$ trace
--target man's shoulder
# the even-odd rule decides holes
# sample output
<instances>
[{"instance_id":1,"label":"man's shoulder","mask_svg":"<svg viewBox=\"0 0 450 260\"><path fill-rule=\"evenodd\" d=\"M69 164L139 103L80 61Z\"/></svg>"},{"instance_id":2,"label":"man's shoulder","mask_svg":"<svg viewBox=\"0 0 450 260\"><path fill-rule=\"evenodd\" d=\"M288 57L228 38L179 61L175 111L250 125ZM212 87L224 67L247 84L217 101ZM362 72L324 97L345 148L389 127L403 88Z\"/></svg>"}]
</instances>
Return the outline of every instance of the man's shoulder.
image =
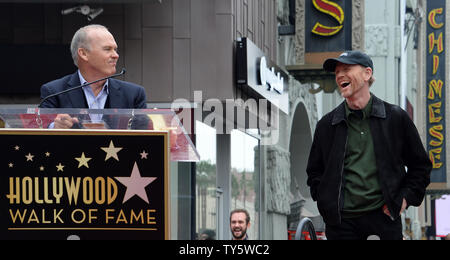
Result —
<instances>
[{"instance_id":1,"label":"man's shoulder","mask_svg":"<svg viewBox=\"0 0 450 260\"><path fill-rule=\"evenodd\" d=\"M147 99L145 91L143 87L137 84L129 82L116 79L111 79L110 83L111 91L114 91L114 96L117 95L124 97L129 103L124 106L138 108L145 108Z\"/></svg>"},{"instance_id":2,"label":"man's shoulder","mask_svg":"<svg viewBox=\"0 0 450 260\"><path fill-rule=\"evenodd\" d=\"M390 103L386 101L383 101L384 106L388 117L389 116L399 117L408 116L407 112L398 105Z\"/></svg>"},{"instance_id":3,"label":"man's shoulder","mask_svg":"<svg viewBox=\"0 0 450 260\"><path fill-rule=\"evenodd\" d=\"M139 90L143 90L144 88L142 86L135 83L130 82L117 79L114 79L112 78L110 79L112 83L118 85L116 86L124 87L130 89Z\"/></svg>"},{"instance_id":4,"label":"man's shoulder","mask_svg":"<svg viewBox=\"0 0 450 260\"><path fill-rule=\"evenodd\" d=\"M336 114L342 113L343 105L344 105L342 101L336 108L335 108L331 111L327 113L318 121L318 125L331 125L334 117L336 116Z\"/></svg>"},{"instance_id":5,"label":"man's shoulder","mask_svg":"<svg viewBox=\"0 0 450 260\"><path fill-rule=\"evenodd\" d=\"M61 88L65 86L66 83L70 81L75 74L70 74L62 77L48 82L44 84L43 83L43 87Z\"/></svg>"},{"instance_id":6,"label":"man's shoulder","mask_svg":"<svg viewBox=\"0 0 450 260\"><path fill-rule=\"evenodd\" d=\"M403 124L404 123L408 123L408 124L413 122L413 120L410 116L407 111L406 111L398 105L390 103L390 102L384 100L378 99L379 101L378 102L383 106L385 113L383 118L390 122L394 122Z\"/></svg>"}]
</instances>

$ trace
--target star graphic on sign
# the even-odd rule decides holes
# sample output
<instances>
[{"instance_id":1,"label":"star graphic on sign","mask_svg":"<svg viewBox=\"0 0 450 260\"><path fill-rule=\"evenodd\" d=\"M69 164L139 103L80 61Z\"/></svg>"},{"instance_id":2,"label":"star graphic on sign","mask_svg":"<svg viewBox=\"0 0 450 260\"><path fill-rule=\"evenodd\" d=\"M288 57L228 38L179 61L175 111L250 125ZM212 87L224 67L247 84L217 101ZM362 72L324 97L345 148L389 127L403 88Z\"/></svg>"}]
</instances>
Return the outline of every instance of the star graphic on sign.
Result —
<instances>
[{"instance_id":1,"label":"star graphic on sign","mask_svg":"<svg viewBox=\"0 0 450 260\"><path fill-rule=\"evenodd\" d=\"M65 166L60 163L58 163L60 164L56 166L57 170L57 172L61 172L59 171L64 172L64 168Z\"/></svg>"},{"instance_id":2,"label":"star graphic on sign","mask_svg":"<svg viewBox=\"0 0 450 260\"><path fill-rule=\"evenodd\" d=\"M17 151L21 150L19 149L21 148L17 145L13 148Z\"/></svg>"},{"instance_id":3,"label":"star graphic on sign","mask_svg":"<svg viewBox=\"0 0 450 260\"><path fill-rule=\"evenodd\" d=\"M39 168L41 172L42 172L46 169L42 166L39 167L41 168Z\"/></svg>"},{"instance_id":4,"label":"star graphic on sign","mask_svg":"<svg viewBox=\"0 0 450 260\"><path fill-rule=\"evenodd\" d=\"M84 151L81 156L82 157L76 158L75 158L79 163L78 168L82 168L80 167L85 166L87 168L89 168L88 162L93 158L89 158L85 157Z\"/></svg>"},{"instance_id":5,"label":"star graphic on sign","mask_svg":"<svg viewBox=\"0 0 450 260\"><path fill-rule=\"evenodd\" d=\"M27 161L33 161L34 155L33 155L30 153L24 157L28 158L27 159Z\"/></svg>"},{"instance_id":6,"label":"star graphic on sign","mask_svg":"<svg viewBox=\"0 0 450 260\"><path fill-rule=\"evenodd\" d=\"M117 153L123 149L124 148L119 147L115 147L112 140L110 143L109 147L101 147L101 149L107 153L106 156L105 161L109 160L107 159L113 158L119 161L119 159Z\"/></svg>"},{"instance_id":7,"label":"star graphic on sign","mask_svg":"<svg viewBox=\"0 0 450 260\"><path fill-rule=\"evenodd\" d=\"M45 154L46 157L50 157L51 153L47 152Z\"/></svg>"},{"instance_id":8,"label":"star graphic on sign","mask_svg":"<svg viewBox=\"0 0 450 260\"><path fill-rule=\"evenodd\" d=\"M135 195L139 196L142 199L149 205L149 202L145 188L151 183L157 179L156 177L141 177L139 169L136 162L135 163L130 177L113 177L125 186L127 187L126 193L124 197L123 204Z\"/></svg>"},{"instance_id":9,"label":"star graphic on sign","mask_svg":"<svg viewBox=\"0 0 450 260\"><path fill-rule=\"evenodd\" d=\"M141 158L142 159L149 159L147 158L148 154L149 153L146 153L145 149L141 154L140 152Z\"/></svg>"},{"instance_id":10,"label":"star graphic on sign","mask_svg":"<svg viewBox=\"0 0 450 260\"><path fill-rule=\"evenodd\" d=\"M10 163L8 164L9 168L13 168L14 166L14 164L12 163Z\"/></svg>"}]
</instances>

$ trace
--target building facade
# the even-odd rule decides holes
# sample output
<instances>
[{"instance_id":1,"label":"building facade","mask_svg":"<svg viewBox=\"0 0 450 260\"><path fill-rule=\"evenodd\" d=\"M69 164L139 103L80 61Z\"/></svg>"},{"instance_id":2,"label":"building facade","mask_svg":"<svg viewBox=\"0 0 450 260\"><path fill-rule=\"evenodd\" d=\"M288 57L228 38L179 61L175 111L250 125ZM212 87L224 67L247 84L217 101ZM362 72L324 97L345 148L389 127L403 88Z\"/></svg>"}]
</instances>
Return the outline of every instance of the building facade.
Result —
<instances>
[{"instance_id":1,"label":"building facade","mask_svg":"<svg viewBox=\"0 0 450 260\"><path fill-rule=\"evenodd\" d=\"M426 1L404 1L404 9L399 1L380 0L335 0L336 15L328 15L314 4L322 1L296 0L181 0L87 1L53 1L1 1L0 6L0 51L13 62L1 70L7 85L18 87L0 90L0 107L29 107L39 103L39 87L46 82L75 71L68 48L73 34L79 27L92 23L102 24L109 28L118 43L120 58L117 67L128 69L123 79L142 85L146 90L149 108L185 108L188 113L180 115L200 155L200 162L171 162L171 239L198 239L204 233L216 239L230 239L229 214L234 208L245 208L250 211L252 224L249 233L250 239L288 239L288 231L295 231L301 217L310 217L319 231L323 231L324 225L306 184L306 167L313 134L318 120L343 101L336 89L333 75L323 73L321 66L324 59L350 49L364 50L374 59L376 83L372 88L373 93L386 101L400 105L404 95L425 143L426 133L424 56L426 46L425 25ZM263 98L262 81L251 87L248 81L242 84L237 70L243 66L238 54L239 44L244 40L250 42L267 61L269 75L272 68L282 75L283 92L272 91L268 98ZM414 239L426 222L426 209L406 213L404 220L413 223ZM315 26L316 19L321 25L334 24L341 28L324 33L325 27ZM92 11L87 16L75 9L86 4ZM405 27L401 20L415 21L414 25L407 23ZM260 65L262 56L254 60ZM400 87L406 84L406 91Z\"/></svg>"},{"instance_id":2,"label":"building facade","mask_svg":"<svg viewBox=\"0 0 450 260\"><path fill-rule=\"evenodd\" d=\"M262 0L195 0L93 1L83 3L62 1L2 1L0 10L2 21L0 45L5 57L14 62L5 68L3 76L6 85L18 87L2 89L0 101L2 107L33 107L39 103L39 91L42 84L76 71L70 56L69 46L73 33L82 26L93 23L102 24L109 28L118 44L120 57L117 67L128 69L123 79L142 85L145 89L148 99L148 107L172 108L174 101L181 100L191 105L191 125L184 124L198 148L200 162L171 162L171 239L197 239L205 230L219 239L230 239L229 214L233 208L246 208L251 212L252 225L249 233L251 239L287 239L288 217L291 212L291 204L302 200L302 196L310 196L305 192L304 171L314 125L317 120L315 98L308 92L309 86L301 84L291 76L284 76L285 93L290 99L284 101L285 111L278 110L274 100L260 105L261 97L238 87L236 81L236 46L239 38L247 39L260 49L270 64L284 66L285 60L277 58L280 52L285 56L292 55L279 50L284 39L278 37L278 25L284 18L288 1ZM241 125L234 115L240 115L237 110L244 111L244 116L253 114L259 122L256 126ZM260 125L265 123L274 125L265 132ZM20 76L27 70L27 77ZM291 168L291 161L297 162ZM87 7L90 11L83 14ZM40 65L36 68L36 59ZM267 105L269 110L262 109Z\"/></svg>"}]
</instances>

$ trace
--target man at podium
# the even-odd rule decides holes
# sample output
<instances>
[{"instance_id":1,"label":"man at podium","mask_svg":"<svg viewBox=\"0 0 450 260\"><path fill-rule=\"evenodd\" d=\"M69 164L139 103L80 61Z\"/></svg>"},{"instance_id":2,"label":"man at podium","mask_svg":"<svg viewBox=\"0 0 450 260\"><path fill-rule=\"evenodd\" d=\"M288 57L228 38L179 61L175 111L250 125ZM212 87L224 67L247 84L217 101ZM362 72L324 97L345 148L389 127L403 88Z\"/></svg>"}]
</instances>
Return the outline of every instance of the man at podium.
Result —
<instances>
[{"instance_id":1,"label":"man at podium","mask_svg":"<svg viewBox=\"0 0 450 260\"><path fill-rule=\"evenodd\" d=\"M74 62L78 69L75 73L47 83L41 87L41 108L80 108L99 109L116 108L141 109L146 108L146 95L143 87L132 83L111 78L117 76L124 74L124 70L120 73L116 74L116 65L119 58L117 51L118 47L113 36L106 27L99 25L89 25L79 29L74 35L71 44L71 51ZM76 127L82 123L79 118L73 117L67 114L58 114L50 127L67 129ZM102 120L102 115L90 115L93 122Z\"/></svg>"}]
</instances>

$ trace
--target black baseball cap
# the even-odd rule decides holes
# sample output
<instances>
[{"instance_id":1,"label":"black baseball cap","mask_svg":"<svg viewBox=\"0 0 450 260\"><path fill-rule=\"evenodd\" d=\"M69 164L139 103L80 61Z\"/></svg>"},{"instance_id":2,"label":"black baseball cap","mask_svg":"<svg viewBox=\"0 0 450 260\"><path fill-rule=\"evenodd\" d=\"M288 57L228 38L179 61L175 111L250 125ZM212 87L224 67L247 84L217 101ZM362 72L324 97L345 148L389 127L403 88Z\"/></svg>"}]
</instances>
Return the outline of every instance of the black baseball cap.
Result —
<instances>
[{"instance_id":1,"label":"black baseball cap","mask_svg":"<svg viewBox=\"0 0 450 260\"><path fill-rule=\"evenodd\" d=\"M371 58L366 54L360 51L347 51L343 53L337 58L331 58L326 60L323 65L324 70L335 73L335 69L338 62L346 64L356 65L357 64L361 65L365 67L369 67L373 70L374 70L373 66L373 62Z\"/></svg>"}]
</instances>

